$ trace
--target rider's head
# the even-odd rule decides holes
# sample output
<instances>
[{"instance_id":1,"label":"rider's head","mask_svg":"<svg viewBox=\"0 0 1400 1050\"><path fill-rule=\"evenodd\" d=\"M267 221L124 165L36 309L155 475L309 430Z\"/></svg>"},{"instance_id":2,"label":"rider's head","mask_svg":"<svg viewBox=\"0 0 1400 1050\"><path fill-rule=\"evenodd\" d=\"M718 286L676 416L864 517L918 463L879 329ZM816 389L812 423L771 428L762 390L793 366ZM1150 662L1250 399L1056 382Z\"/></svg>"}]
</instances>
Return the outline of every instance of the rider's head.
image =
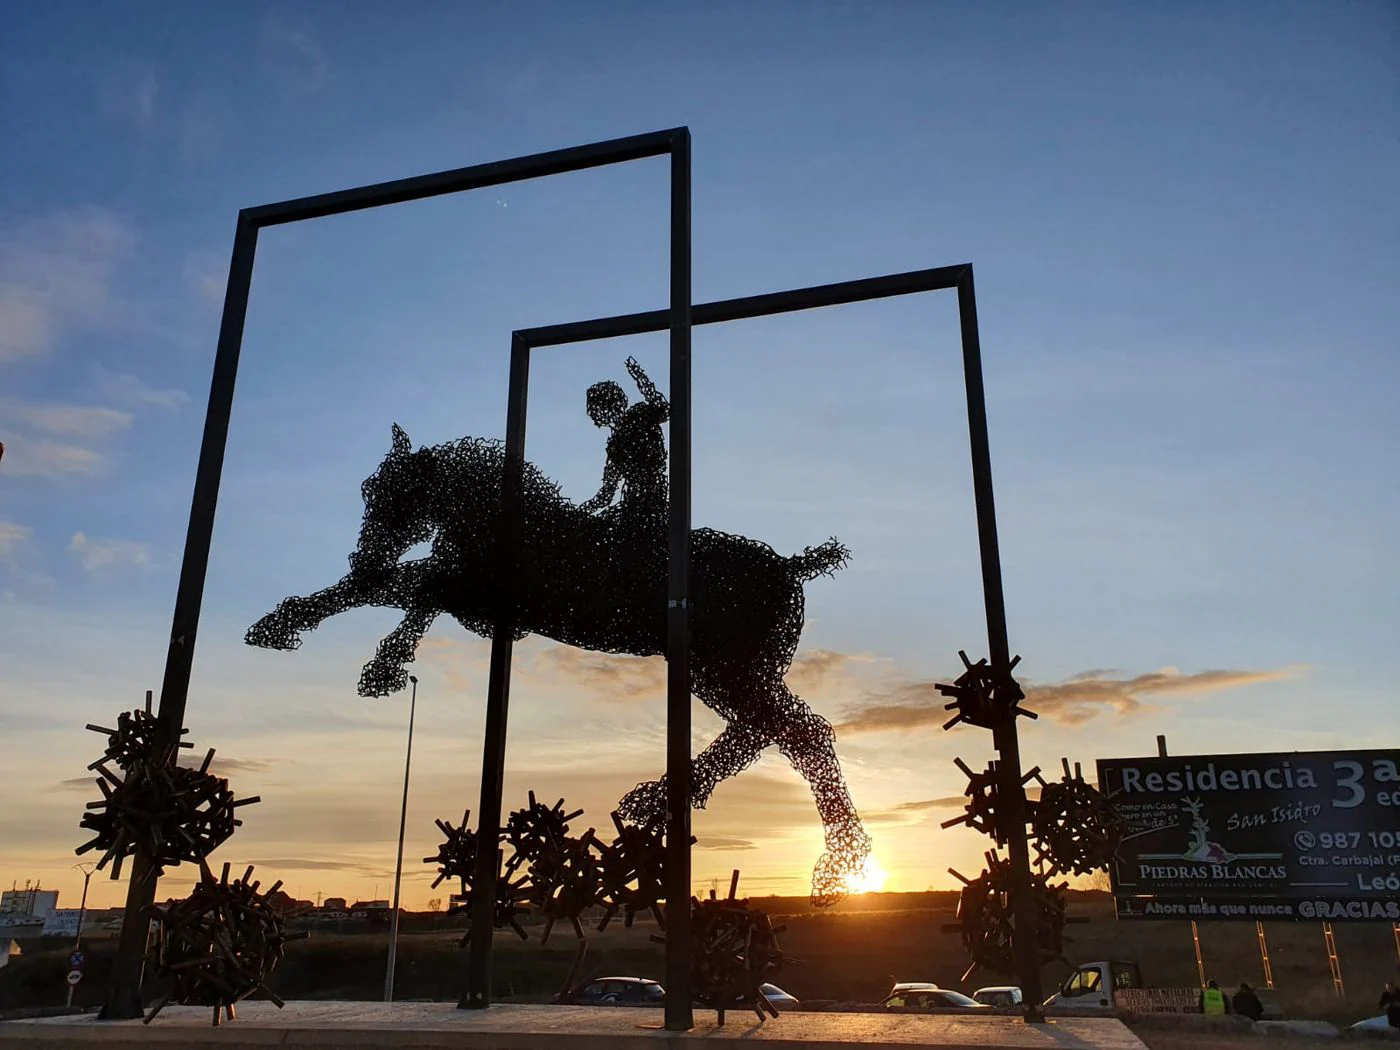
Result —
<instances>
[{"instance_id":1,"label":"rider's head","mask_svg":"<svg viewBox=\"0 0 1400 1050\"><path fill-rule=\"evenodd\" d=\"M612 381L602 381L589 387L586 397L587 414L597 427L613 427L620 421L628 406L628 399L620 385Z\"/></svg>"}]
</instances>

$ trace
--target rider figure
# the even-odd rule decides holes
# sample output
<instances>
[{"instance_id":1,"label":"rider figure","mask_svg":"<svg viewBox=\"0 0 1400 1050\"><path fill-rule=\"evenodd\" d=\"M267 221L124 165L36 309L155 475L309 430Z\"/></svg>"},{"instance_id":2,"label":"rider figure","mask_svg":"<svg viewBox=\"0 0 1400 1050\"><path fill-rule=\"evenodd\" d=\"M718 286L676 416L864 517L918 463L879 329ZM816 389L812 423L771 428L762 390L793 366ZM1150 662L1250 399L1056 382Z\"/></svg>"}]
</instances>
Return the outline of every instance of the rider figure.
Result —
<instances>
[{"instance_id":1,"label":"rider figure","mask_svg":"<svg viewBox=\"0 0 1400 1050\"><path fill-rule=\"evenodd\" d=\"M636 540L657 539L665 533L665 512L667 504L667 457L662 425L669 417L669 404L633 357L626 361L627 370L643 396L643 400L630 406L627 395L617 383L610 380L594 384L587 391L587 413L596 426L612 430L606 445L607 456L601 488L594 497L581 505L582 510L591 513L610 507L621 483L622 497L617 507L618 521L628 532L637 531Z\"/></svg>"}]
</instances>

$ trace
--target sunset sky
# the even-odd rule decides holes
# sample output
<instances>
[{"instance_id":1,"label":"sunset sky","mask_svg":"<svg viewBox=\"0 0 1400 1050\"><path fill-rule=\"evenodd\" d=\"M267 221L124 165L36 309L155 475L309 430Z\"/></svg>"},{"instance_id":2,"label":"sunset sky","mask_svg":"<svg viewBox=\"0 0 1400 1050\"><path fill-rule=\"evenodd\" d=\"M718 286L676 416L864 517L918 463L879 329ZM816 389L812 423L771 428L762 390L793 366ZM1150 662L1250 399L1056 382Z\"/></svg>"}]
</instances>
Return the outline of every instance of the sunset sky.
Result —
<instances>
[{"instance_id":1,"label":"sunset sky","mask_svg":"<svg viewBox=\"0 0 1400 1050\"><path fill-rule=\"evenodd\" d=\"M132 2L121 5L6 5L0 45L0 736L0 884L38 878L77 905L72 851L101 738L82 729L139 704L162 670L236 211L243 206L683 124L694 134L694 289L697 302L952 263L975 264L1011 642L1040 721L1022 724L1027 764L1146 753L1165 732L1175 753L1400 745L1390 658L1400 607L1399 529L1400 249L1400 15L1391 3L1234 5L807 3L189 6ZM257 864L299 897L389 895L408 699L360 700L355 678L397 614L360 610L327 623L295 654L244 647L243 630L283 597L337 580L359 531L360 485L387 451L393 421L419 444L504 433L507 346L513 329L667 305L667 163L655 160L267 231L261 238L186 724L240 793L264 797L215 859ZM948 731L933 684L986 650L954 298L944 293L695 330L695 522L763 540L785 555L836 534L854 553L848 569L808 585L807 629L788 683L837 727L839 755L891 889L949 887L949 865L975 875L986 839L940 828L965 785L952 757L980 766L992 755L988 732ZM506 806L562 795L601 828L621 794L663 767L664 663L599 656L530 638L516 656ZM423 645L407 852L407 905L426 902L439 818L477 808L487 644L442 620ZM822 834L807 788L776 752L720 789L695 822L697 887L740 867L748 892L805 893ZM597 491L605 438L584 416L584 390L635 355L666 390L665 335L541 352L532 379L528 455L576 500ZM696 750L723 726L696 704ZM118 904L122 886L95 878L91 903Z\"/></svg>"}]
</instances>

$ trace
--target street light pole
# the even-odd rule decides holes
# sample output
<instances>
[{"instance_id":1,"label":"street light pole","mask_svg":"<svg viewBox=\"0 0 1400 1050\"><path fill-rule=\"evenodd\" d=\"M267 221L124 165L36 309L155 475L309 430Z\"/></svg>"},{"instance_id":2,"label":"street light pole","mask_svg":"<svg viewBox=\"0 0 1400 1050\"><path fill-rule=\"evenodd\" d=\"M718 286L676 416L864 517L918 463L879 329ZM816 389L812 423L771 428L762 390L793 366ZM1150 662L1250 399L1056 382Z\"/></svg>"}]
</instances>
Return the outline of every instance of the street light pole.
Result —
<instances>
[{"instance_id":1,"label":"street light pole","mask_svg":"<svg viewBox=\"0 0 1400 1050\"><path fill-rule=\"evenodd\" d=\"M85 917L86 903L90 879L95 869L91 864L81 863L73 866L75 870L80 870L84 877L83 891L80 906L75 942L73 951L75 955L80 950L82 942L82 930ZM67 989L66 1006L71 1007L74 995L75 988L74 984L69 984Z\"/></svg>"},{"instance_id":2,"label":"street light pole","mask_svg":"<svg viewBox=\"0 0 1400 1050\"><path fill-rule=\"evenodd\" d=\"M406 821L413 730L416 705L416 687L419 680L411 674L409 680L412 686L405 771L394 885L384 997L384 1002L392 1002L393 994L397 943L400 915L400 889Z\"/></svg>"}]
</instances>

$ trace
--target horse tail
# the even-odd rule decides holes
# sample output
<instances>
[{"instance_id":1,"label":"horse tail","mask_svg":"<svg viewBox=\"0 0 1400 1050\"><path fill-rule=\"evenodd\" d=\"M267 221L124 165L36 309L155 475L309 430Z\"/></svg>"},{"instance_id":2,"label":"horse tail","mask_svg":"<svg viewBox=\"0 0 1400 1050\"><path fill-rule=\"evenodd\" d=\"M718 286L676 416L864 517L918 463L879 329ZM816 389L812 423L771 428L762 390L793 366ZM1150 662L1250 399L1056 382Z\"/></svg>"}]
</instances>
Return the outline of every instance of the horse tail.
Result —
<instances>
[{"instance_id":1,"label":"horse tail","mask_svg":"<svg viewBox=\"0 0 1400 1050\"><path fill-rule=\"evenodd\" d=\"M833 537L820 545L806 548L799 554L790 557L788 561L794 573L804 582L812 580L821 575L833 575L838 570L846 566L851 552Z\"/></svg>"}]
</instances>

